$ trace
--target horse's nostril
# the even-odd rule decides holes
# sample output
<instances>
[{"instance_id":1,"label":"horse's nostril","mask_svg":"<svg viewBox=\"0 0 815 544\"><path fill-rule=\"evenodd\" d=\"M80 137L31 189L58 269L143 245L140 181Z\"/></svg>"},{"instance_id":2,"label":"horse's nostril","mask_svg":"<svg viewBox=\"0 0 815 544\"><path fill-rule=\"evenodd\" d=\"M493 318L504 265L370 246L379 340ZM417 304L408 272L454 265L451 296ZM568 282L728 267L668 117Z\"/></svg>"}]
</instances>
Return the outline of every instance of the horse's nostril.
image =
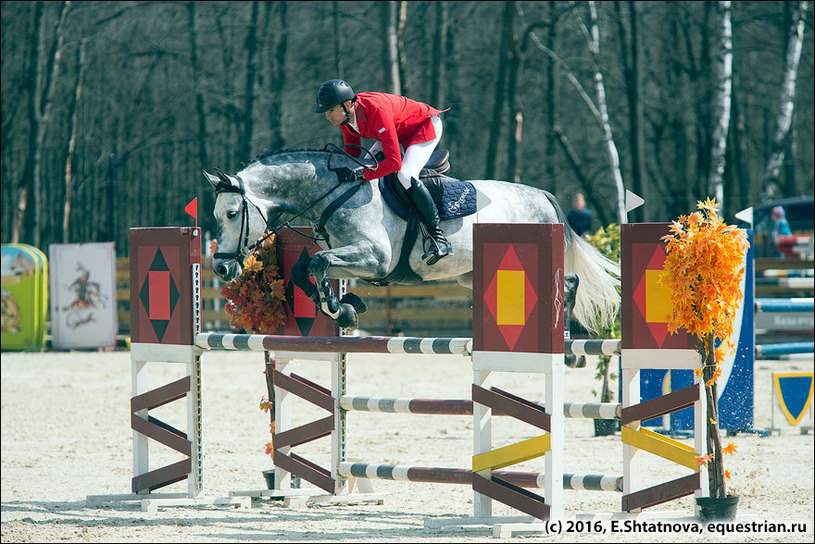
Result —
<instances>
[{"instance_id":1,"label":"horse's nostril","mask_svg":"<svg viewBox=\"0 0 815 544\"><path fill-rule=\"evenodd\" d=\"M227 272L227 268L225 264L224 263L220 263L215 266L215 271L217 275L221 277L225 276Z\"/></svg>"}]
</instances>

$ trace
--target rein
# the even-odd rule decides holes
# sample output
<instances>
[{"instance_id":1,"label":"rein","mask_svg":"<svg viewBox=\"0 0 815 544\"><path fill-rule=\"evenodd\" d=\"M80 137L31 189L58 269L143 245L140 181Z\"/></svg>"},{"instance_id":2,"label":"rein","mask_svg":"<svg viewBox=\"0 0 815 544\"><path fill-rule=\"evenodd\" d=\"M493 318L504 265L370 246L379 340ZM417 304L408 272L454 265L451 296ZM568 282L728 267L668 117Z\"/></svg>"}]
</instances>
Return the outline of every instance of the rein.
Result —
<instances>
[{"instance_id":1,"label":"rein","mask_svg":"<svg viewBox=\"0 0 815 544\"><path fill-rule=\"evenodd\" d=\"M332 214L361 188L362 183L358 182L332 202L321 215L320 219L315 229L319 236L311 236L302 232L291 226L291 222L300 217L327 197L344 183L338 182L319 197L284 222L272 228L271 224L279 219L283 212L279 212L275 215L267 218L259 206L247 198L245 187L241 176L235 175L239 183L239 187L223 182L216 188L216 196L224 192L239 194L242 199L241 214L241 229L238 239L236 250L232 253L214 253L213 258L236 260L243 263L244 258L264 241L278 232L281 228L288 228L300 235L315 242L322 240L330 247L329 237L324 227ZM249 246L249 222L248 203L252 204L258 211L266 223L265 233L254 243ZM327 167L329 171L336 173L336 169L331 167L331 157L335 154L343 154L364 168L370 170L375 170L378 166L378 161L366 148L359 146L365 153L373 158L375 164L372 168L334 144L328 143L324 149L329 152ZM222 179L228 179L224 174Z\"/></svg>"}]
</instances>

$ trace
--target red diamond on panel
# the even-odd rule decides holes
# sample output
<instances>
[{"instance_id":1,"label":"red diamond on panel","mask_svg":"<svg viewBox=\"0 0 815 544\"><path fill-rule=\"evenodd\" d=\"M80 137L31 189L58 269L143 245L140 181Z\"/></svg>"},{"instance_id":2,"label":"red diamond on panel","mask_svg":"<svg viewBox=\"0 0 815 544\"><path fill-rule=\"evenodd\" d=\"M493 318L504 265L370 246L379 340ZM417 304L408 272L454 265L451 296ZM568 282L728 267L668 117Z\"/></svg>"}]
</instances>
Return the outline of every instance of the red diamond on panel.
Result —
<instances>
[{"instance_id":1,"label":"red diamond on panel","mask_svg":"<svg viewBox=\"0 0 815 544\"><path fill-rule=\"evenodd\" d=\"M649 301L646 295L647 289L647 275L644 270L637 284L634 289L633 295L635 306L640 313L648 329L656 342L658 347L662 347L668 334L668 328L666 323L662 322L648 322L646 318L648 314L648 307ZM659 245L655 245L653 253L646 267L646 270L662 270L666 257L663 248Z\"/></svg>"},{"instance_id":2,"label":"red diamond on panel","mask_svg":"<svg viewBox=\"0 0 815 544\"><path fill-rule=\"evenodd\" d=\"M514 347L527 324L528 319L537 303L537 296L528 276L525 272L514 248L510 243L495 274L483 295L485 304L510 350Z\"/></svg>"}]
</instances>

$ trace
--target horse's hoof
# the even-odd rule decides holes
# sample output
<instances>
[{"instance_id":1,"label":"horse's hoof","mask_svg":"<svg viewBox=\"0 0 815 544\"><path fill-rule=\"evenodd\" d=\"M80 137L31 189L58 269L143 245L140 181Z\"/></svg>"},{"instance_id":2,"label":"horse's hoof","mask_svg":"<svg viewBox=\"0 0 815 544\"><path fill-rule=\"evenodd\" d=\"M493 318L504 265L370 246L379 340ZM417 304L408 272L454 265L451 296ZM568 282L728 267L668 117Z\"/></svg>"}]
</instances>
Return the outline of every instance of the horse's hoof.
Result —
<instances>
[{"instance_id":1,"label":"horse's hoof","mask_svg":"<svg viewBox=\"0 0 815 544\"><path fill-rule=\"evenodd\" d=\"M564 362L566 367L573 368L582 368L586 366L586 357L583 355L578 356L576 355L566 355Z\"/></svg>"},{"instance_id":2,"label":"horse's hoof","mask_svg":"<svg viewBox=\"0 0 815 544\"><path fill-rule=\"evenodd\" d=\"M349 330L354 330L358 327L359 321L357 312L351 304L344 303L340 305L339 314L335 321L339 327Z\"/></svg>"},{"instance_id":3,"label":"horse's hoof","mask_svg":"<svg viewBox=\"0 0 815 544\"><path fill-rule=\"evenodd\" d=\"M356 311L359 314L365 313L367 310L367 305L360 297L353 293L347 293L341 298L340 302L350 304Z\"/></svg>"}]
</instances>

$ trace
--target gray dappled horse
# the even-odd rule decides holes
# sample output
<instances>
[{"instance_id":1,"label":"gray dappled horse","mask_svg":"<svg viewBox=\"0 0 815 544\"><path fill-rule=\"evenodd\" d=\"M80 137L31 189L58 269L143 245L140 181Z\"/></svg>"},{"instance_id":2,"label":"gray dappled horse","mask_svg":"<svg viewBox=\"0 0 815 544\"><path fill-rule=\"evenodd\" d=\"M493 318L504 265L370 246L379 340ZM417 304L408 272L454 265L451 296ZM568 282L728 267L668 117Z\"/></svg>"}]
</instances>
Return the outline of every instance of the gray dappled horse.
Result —
<instances>
[{"instance_id":1,"label":"gray dappled horse","mask_svg":"<svg viewBox=\"0 0 815 544\"><path fill-rule=\"evenodd\" d=\"M324 150L290 150L261 155L234 175L203 173L216 190L215 215L219 228L213 263L214 272L226 282L241 274L243 259L264 232L286 226L294 219L310 222L320 236L319 245L323 249L292 273L294 280L323 312L343 327L353 329L359 325L358 314L366 310L364 302L350 292L339 301L328 279L361 279L380 286L388 283L413 284L424 281L453 279L465 287L472 288L473 223L565 223L567 307L574 300L571 314L588 330L593 332L613 324L619 305L619 265L606 258L567 225L563 211L552 194L526 185L494 180L462 181L446 177L440 187L459 187L447 208L461 207L469 196L471 207L467 215L440 213L443 228L454 252L430 267L422 260L423 248L406 228L407 223L386 200L393 201L386 182L339 182L335 171L342 167L353 169L364 163L341 152Z\"/></svg>"}]
</instances>

